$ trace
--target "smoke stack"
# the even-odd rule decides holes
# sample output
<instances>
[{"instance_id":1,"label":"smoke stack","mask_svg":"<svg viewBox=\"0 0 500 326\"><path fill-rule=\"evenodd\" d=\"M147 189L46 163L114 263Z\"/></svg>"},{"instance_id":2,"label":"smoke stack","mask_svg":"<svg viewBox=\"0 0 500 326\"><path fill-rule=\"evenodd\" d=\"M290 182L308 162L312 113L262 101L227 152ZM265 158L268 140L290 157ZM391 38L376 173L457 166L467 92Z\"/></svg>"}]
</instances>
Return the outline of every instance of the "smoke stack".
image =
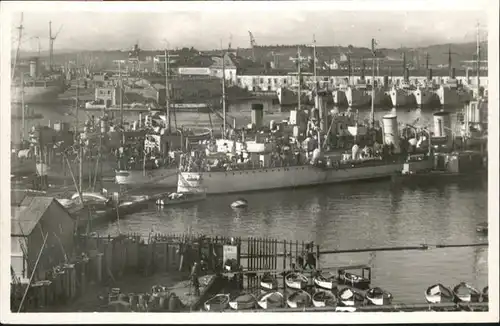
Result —
<instances>
[{"instance_id":1,"label":"smoke stack","mask_svg":"<svg viewBox=\"0 0 500 326\"><path fill-rule=\"evenodd\" d=\"M451 71L451 78L454 79L455 79L455 68L452 68Z\"/></svg>"}]
</instances>

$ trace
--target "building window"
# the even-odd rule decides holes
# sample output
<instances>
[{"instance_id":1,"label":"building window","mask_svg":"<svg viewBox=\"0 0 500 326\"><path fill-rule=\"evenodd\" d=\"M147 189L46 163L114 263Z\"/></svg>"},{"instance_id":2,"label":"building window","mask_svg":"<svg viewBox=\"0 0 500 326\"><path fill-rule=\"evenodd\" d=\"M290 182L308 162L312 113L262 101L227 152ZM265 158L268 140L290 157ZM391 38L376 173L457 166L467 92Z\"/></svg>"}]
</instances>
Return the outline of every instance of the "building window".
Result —
<instances>
[{"instance_id":1,"label":"building window","mask_svg":"<svg viewBox=\"0 0 500 326\"><path fill-rule=\"evenodd\" d=\"M287 84L287 80L285 78L283 81L283 84Z\"/></svg>"},{"instance_id":2,"label":"building window","mask_svg":"<svg viewBox=\"0 0 500 326\"><path fill-rule=\"evenodd\" d=\"M237 78L237 84L240 85L241 85L241 78Z\"/></svg>"},{"instance_id":3,"label":"building window","mask_svg":"<svg viewBox=\"0 0 500 326\"><path fill-rule=\"evenodd\" d=\"M271 78L268 78L268 84L271 84L272 83Z\"/></svg>"},{"instance_id":4,"label":"building window","mask_svg":"<svg viewBox=\"0 0 500 326\"><path fill-rule=\"evenodd\" d=\"M275 85L276 84L278 83L278 79L276 77L274 80Z\"/></svg>"},{"instance_id":5,"label":"building window","mask_svg":"<svg viewBox=\"0 0 500 326\"><path fill-rule=\"evenodd\" d=\"M268 86L267 89L269 91L271 91L271 86Z\"/></svg>"},{"instance_id":6,"label":"building window","mask_svg":"<svg viewBox=\"0 0 500 326\"><path fill-rule=\"evenodd\" d=\"M263 84L264 83L264 79L262 78L260 78L260 84Z\"/></svg>"}]
</instances>

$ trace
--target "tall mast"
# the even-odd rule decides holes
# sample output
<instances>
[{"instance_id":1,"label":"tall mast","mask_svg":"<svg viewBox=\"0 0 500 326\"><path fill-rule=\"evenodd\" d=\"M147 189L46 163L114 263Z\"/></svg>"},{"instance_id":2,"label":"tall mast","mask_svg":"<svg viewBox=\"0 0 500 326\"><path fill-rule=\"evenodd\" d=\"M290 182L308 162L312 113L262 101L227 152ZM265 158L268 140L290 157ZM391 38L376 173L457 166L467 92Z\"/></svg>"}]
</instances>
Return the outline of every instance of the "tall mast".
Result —
<instances>
[{"instance_id":1,"label":"tall mast","mask_svg":"<svg viewBox=\"0 0 500 326\"><path fill-rule=\"evenodd\" d=\"M20 25L16 28L19 30L18 37L18 45L16 50L16 54L14 63L14 67L12 70L12 74L11 78L14 78L15 72L17 65L18 59L19 61L21 43L23 27L23 13L21 13Z\"/></svg>"},{"instance_id":2,"label":"tall mast","mask_svg":"<svg viewBox=\"0 0 500 326\"><path fill-rule=\"evenodd\" d=\"M374 112L375 92L375 76L374 78L375 72L375 61L376 53L375 51L376 41L373 37L371 42L372 58L372 82L371 103L371 127L374 128L374 120L375 120L374 116Z\"/></svg>"},{"instance_id":3,"label":"tall mast","mask_svg":"<svg viewBox=\"0 0 500 326\"><path fill-rule=\"evenodd\" d=\"M449 75L450 79L452 76L452 66L451 49L451 44L449 47L448 56L448 61Z\"/></svg>"},{"instance_id":4,"label":"tall mast","mask_svg":"<svg viewBox=\"0 0 500 326\"><path fill-rule=\"evenodd\" d=\"M297 58L298 66L298 111L300 111L301 101L301 57L300 46L298 46Z\"/></svg>"},{"instance_id":5,"label":"tall mast","mask_svg":"<svg viewBox=\"0 0 500 326\"><path fill-rule=\"evenodd\" d=\"M169 96L170 98L169 89L169 54L167 48L165 51L165 88L166 86L165 93L165 103L167 119L167 132L170 133L171 131L171 124L170 107L170 103Z\"/></svg>"},{"instance_id":6,"label":"tall mast","mask_svg":"<svg viewBox=\"0 0 500 326\"><path fill-rule=\"evenodd\" d=\"M24 92L24 72L21 72L21 102L22 120L22 126L21 143L23 143L25 138L25 111Z\"/></svg>"},{"instance_id":7,"label":"tall mast","mask_svg":"<svg viewBox=\"0 0 500 326\"><path fill-rule=\"evenodd\" d=\"M52 35L51 21L49 21L49 70L52 71L53 57L53 40L54 42Z\"/></svg>"},{"instance_id":8,"label":"tall mast","mask_svg":"<svg viewBox=\"0 0 500 326\"><path fill-rule=\"evenodd\" d=\"M120 116L121 126L123 129L124 124L123 107L123 87L121 69L121 61L119 61L119 80L120 98Z\"/></svg>"},{"instance_id":9,"label":"tall mast","mask_svg":"<svg viewBox=\"0 0 500 326\"><path fill-rule=\"evenodd\" d=\"M479 23L477 23L477 52L476 59L477 65L476 63L477 69L477 87L478 95L479 97L480 78L480 36Z\"/></svg>"},{"instance_id":10,"label":"tall mast","mask_svg":"<svg viewBox=\"0 0 500 326\"><path fill-rule=\"evenodd\" d=\"M316 41L314 33L313 35L313 59L314 77L314 82L316 95L317 97L317 81L316 64Z\"/></svg>"},{"instance_id":11,"label":"tall mast","mask_svg":"<svg viewBox=\"0 0 500 326\"><path fill-rule=\"evenodd\" d=\"M225 54L223 50L222 57L222 99L223 119L223 136L225 140L226 130L226 103L225 80L225 59L224 61Z\"/></svg>"}]
</instances>

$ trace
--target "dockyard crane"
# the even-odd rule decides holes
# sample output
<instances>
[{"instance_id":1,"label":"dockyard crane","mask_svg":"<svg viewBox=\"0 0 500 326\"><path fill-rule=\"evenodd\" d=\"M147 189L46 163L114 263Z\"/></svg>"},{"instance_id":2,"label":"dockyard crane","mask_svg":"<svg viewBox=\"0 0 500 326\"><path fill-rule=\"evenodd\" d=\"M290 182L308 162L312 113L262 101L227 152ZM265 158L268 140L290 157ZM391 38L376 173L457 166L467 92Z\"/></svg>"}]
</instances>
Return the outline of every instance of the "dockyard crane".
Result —
<instances>
[{"instance_id":1,"label":"dockyard crane","mask_svg":"<svg viewBox=\"0 0 500 326\"><path fill-rule=\"evenodd\" d=\"M52 35L52 23L53 22L49 21L49 68L51 72L53 68L53 50L54 42L62 29L63 25L61 25L59 29L55 35Z\"/></svg>"},{"instance_id":2,"label":"dockyard crane","mask_svg":"<svg viewBox=\"0 0 500 326\"><path fill-rule=\"evenodd\" d=\"M254 61L256 60L255 56L255 52L256 42L254 37L251 31L248 31L250 39L250 45L252 50L252 54L253 60Z\"/></svg>"}]
</instances>

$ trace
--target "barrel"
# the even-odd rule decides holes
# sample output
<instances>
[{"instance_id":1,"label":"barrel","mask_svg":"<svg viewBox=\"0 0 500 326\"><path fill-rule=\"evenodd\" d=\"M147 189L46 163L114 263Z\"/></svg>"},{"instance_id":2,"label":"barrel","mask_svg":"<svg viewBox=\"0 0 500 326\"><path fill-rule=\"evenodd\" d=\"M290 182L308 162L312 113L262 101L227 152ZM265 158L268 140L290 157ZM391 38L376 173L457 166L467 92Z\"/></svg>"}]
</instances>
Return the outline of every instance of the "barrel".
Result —
<instances>
[{"instance_id":1,"label":"barrel","mask_svg":"<svg viewBox=\"0 0 500 326\"><path fill-rule=\"evenodd\" d=\"M434 136L437 137L444 137L448 135L451 131L451 123L450 116L449 112L444 111L440 111L433 114L434 126Z\"/></svg>"}]
</instances>

